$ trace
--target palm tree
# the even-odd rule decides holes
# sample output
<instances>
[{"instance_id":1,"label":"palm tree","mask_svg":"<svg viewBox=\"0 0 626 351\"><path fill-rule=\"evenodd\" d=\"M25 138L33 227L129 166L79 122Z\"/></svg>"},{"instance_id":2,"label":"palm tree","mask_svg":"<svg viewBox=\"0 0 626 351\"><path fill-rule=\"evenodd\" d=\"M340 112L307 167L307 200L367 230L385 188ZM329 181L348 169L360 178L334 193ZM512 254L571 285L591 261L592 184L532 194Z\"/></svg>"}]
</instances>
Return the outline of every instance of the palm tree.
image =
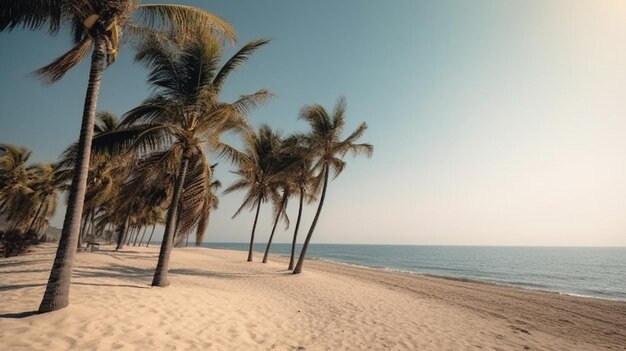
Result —
<instances>
[{"instance_id":1,"label":"palm tree","mask_svg":"<svg viewBox=\"0 0 626 351\"><path fill-rule=\"evenodd\" d=\"M66 189L71 175L59 168L57 164L43 164L41 165L35 165L35 171L36 177L30 186L34 190L31 196L34 200L33 203L38 204L26 231L27 232L34 230L38 233L42 232L48 224L48 219L53 216L56 210L57 198L57 192Z\"/></svg>"},{"instance_id":2,"label":"palm tree","mask_svg":"<svg viewBox=\"0 0 626 351\"><path fill-rule=\"evenodd\" d=\"M149 247L149 243L150 243L154 233L157 224L160 225L164 225L165 223L165 216L166 212L160 207L156 207L158 208L154 208L149 217L150 223L153 227L152 228L151 233L146 243L146 247Z\"/></svg>"},{"instance_id":3,"label":"palm tree","mask_svg":"<svg viewBox=\"0 0 626 351\"><path fill-rule=\"evenodd\" d=\"M5 216L13 229L24 233L34 231L38 233L44 230L48 223L48 219L54 214L56 207L57 191L64 189L69 178L67 173L62 171L56 164L27 164L31 152L26 148L5 144L0 144L0 214Z\"/></svg>"},{"instance_id":4,"label":"palm tree","mask_svg":"<svg viewBox=\"0 0 626 351\"><path fill-rule=\"evenodd\" d=\"M92 150L89 162L87 186L83 203L83 209L82 222L79 233L77 247L81 247L81 243L87 232L93 234L96 213L103 208L113 208L112 203L119 194L121 185L131 170L134 158L129 154L117 154L109 152L94 152L95 145L92 145ZM112 132L120 128L120 121L116 115L107 111L101 111L96 114L96 121L94 127L94 136L97 137L102 134ZM77 162L78 150L78 141L68 147L61 156L58 166L67 173L73 174Z\"/></svg>"},{"instance_id":5,"label":"palm tree","mask_svg":"<svg viewBox=\"0 0 626 351\"><path fill-rule=\"evenodd\" d=\"M269 253L277 225L282 215L288 227L289 221L286 212L289 197L291 196L291 191L293 187L290 183L289 185L287 178L284 184L276 188L282 188L282 194L280 197L280 202L274 204L274 209L275 217L273 223L272 230L263 256L262 263L267 263Z\"/></svg>"},{"instance_id":6,"label":"palm tree","mask_svg":"<svg viewBox=\"0 0 626 351\"><path fill-rule=\"evenodd\" d=\"M69 51L50 64L36 71L47 82L57 81L84 58L93 46L88 86L85 101L78 147L79 152L71 187L63 228L56 255L44 296L39 308L40 313L61 309L69 305L69 292L72 268L77 245L86 186L97 101L102 74L106 63L111 64L117 56L120 44L119 33L123 31L129 40L140 39L144 36L156 33L175 36L180 40L185 40L200 30L210 29L212 33L219 33L233 40L235 36L233 30L226 22L207 12L191 7L178 5L148 4L140 4L138 0L34 0L30 1L5 1L0 9L0 31L11 30L20 26L34 30L46 28L52 34L57 33L62 24L71 26L75 46Z\"/></svg>"},{"instance_id":7,"label":"palm tree","mask_svg":"<svg viewBox=\"0 0 626 351\"><path fill-rule=\"evenodd\" d=\"M308 122L311 128L311 132L303 136L304 143L312 150L316 152L318 158L315 163L313 169L319 171L314 188L319 189L320 182L322 182L322 189L319 204L313 221L309 230L293 274L301 273L307 250L324 203L330 172L333 171L333 180L343 171L346 163L342 160L347 152L351 152L355 155L364 154L369 157L373 154L373 146L369 144L356 144L355 142L363 135L367 128L365 121L345 139L340 139L345 125L346 102L344 98L340 97L331 116L322 106L317 104L303 107L300 112L300 117Z\"/></svg>"},{"instance_id":8,"label":"palm tree","mask_svg":"<svg viewBox=\"0 0 626 351\"><path fill-rule=\"evenodd\" d=\"M262 125L256 134L252 132L248 133L244 141L244 151L239 153L236 159L238 169L235 173L240 178L223 192L226 194L239 190L248 189L242 204L232 217L235 218L245 208L253 209L256 207L255 217L252 229L247 261L252 263L253 257L253 247L256 227L260 210L261 203L272 200L275 204L280 202L278 193L274 183L276 179L276 172L273 170L276 168L281 141L279 136L272 131L270 127L266 125Z\"/></svg>"},{"instance_id":9,"label":"palm tree","mask_svg":"<svg viewBox=\"0 0 626 351\"><path fill-rule=\"evenodd\" d=\"M24 201L24 197L33 192L29 185L34 176L32 167L27 164L32 152L26 148L8 144L0 144L0 214L7 215L9 222L13 216L18 215L21 211L19 208Z\"/></svg>"},{"instance_id":10,"label":"palm tree","mask_svg":"<svg viewBox=\"0 0 626 351\"><path fill-rule=\"evenodd\" d=\"M301 148L297 146L298 138L293 136L281 141L275 166L273 170L273 180L271 185L282 192L281 198L279 203L274 203L275 215L273 226L266 248L262 262L267 262L270 249L278 222L282 215L288 228L289 224L289 219L286 212L288 204L289 198L294 195L300 186L298 181L303 161L303 156L299 153ZM298 222L298 226L301 214L301 208L300 207Z\"/></svg>"},{"instance_id":11,"label":"palm tree","mask_svg":"<svg viewBox=\"0 0 626 351\"><path fill-rule=\"evenodd\" d=\"M196 40L181 46L171 42L156 39L145 43L138 51L135 59L151 69L148 80L154 88L153 95L137 107L127 113L122 124L127 128L111 133L106 133L98 138L98 143L120 147L130 146L132 150L145 154L144 158L150 178L162 178L164 174L174 177L173 190L167 216L164 236L152 285L164 287L169 285L167 270L176 228L182 233L186 233L194 227L205 226L209 216L196 217L193 213L200 213L207 202L206 198L210 195L211 173L205 150L217 153L222 156L234 158L238 155L233 148L221 141L222 134L229 131L239 132L247 129L247 113L259 104L269 99L272 95L265 90L243 96L231 103L219 102L219 94L228 75L242 64L257 49L269 41L265 40L253 41L242 48L220 68L219 63L221 49L211 37L199 35ZM180 211L184 216L177 227L179 205L182 200L186 211Z\"/></svg>"},{"instance_id":12,"label":"palm tree","mask_svg":"<svg viewBox=\"0 0 626 351\"><path fill-rule=\"evenodd\" d=\"M294 231L291 248L288 270L292 270L294 266L295 249L296 245L298 232L300 225L304 200L306 199L308 203L314 202L315 198L311 188L313 179L312 170L312 151L304 145L301 136L295 135L286 140L285 146L289 153L294 159L295 163L295 167L290 174L299 196L298 214Z\"/></svg>"}]
</instances>

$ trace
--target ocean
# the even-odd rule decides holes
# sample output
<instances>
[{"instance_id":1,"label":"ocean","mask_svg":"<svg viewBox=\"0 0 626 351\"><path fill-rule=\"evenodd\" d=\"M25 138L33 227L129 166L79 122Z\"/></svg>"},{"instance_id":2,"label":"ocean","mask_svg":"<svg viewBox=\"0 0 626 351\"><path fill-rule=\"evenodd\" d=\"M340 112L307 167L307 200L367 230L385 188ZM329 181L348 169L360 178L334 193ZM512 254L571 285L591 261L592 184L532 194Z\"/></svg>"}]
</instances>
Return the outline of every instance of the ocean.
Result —
<instances>
[{"instance_id":1,"label":"ocean","mask_svg":"<svg viewBox=\"0 0 626 351\"><path fill-rule=\"evenodd\" d=\"M626 248L580 247L505 247L483 246L434 246L388 245L320 244L311 244L307 256L310 258L366 267L447 277L471 279L526 288L580 296L626 301ZM247 251L248 243L204 243L204 247ZM290 244L278 243L272 245L271 255L290 255ZM256 261L260 261L266 244L255 244ZM302 246L297 245L296 256Z\"/></svg>"}]
</instances>

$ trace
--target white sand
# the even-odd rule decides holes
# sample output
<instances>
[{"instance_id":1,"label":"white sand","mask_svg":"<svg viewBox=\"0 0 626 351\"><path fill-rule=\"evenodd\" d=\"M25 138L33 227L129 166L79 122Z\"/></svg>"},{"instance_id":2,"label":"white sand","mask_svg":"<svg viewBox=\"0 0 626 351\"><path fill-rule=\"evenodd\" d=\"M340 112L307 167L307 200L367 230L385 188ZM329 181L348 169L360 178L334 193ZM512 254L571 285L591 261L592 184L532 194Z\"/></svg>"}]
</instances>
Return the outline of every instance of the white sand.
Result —
<instances>
[{"instance_id":1,"label":"white sand","mask_svg":"<svg viewBox=\"0 0 626 351\"><path fill-rule=\"evenodd\" d=\"M246 252L189 248L173 250L170 271L171 287L154 289L149 286L157 259L158 248L130 248L118 253L107 247L97 253L81 253L77 255L69 308L42 315L27 315L38 307L52 262L55 246L46 243L25 256L0 260L0 350L13 350L286 350L400 349L407 350L624 350L626 346L626 303L562 296L482 284L363 269L323 262L308 261L303 274L294 276L286 272L286 258L272 257L269 264L245 263Z\"/></svg>"}]
</instances>

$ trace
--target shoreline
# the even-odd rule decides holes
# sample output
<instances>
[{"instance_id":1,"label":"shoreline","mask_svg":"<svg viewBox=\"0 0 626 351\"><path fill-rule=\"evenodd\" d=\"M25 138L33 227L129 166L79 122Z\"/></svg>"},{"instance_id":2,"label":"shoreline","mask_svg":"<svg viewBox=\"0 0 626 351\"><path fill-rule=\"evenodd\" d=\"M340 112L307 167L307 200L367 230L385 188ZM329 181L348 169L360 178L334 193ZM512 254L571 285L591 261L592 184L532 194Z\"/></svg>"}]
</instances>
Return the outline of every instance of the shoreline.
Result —
<instances>
[{"instance_id":1,"label":"shoreline","mask_svg":"<svg viewBox=\"0 0 626 351\"><path fill-rule=\"evenodd\" d=\"M129 247L117 253L111 247L104 247L98 252L77 253L69 307L52 313L23 317L25 313L35 309L40 301L57 245L43 244L24 256L0 260L0 340L10 350L117 349L211 349L342 350L346 349L447 350L469 349L534 350L561 350L620 349L626 342L626 303L554 294L478 282L469 282L367 268L360 268L318 260L308 261L302 274L294 275L285 269L289 258L273 255L267 264L245 261L245 254L240 251L205 248L179 248L172 252L170 275L171 287L154 289L149 286L156 262L158 247Z\"/></svg>"},{"instance_id":2,"label":"shoreline","mask_svg":"<svg viewBox=\"0 0 626 351\"><path fill-rule=\"evenodd\" d=\"M390 267L381 267L369 266L362 264L337 260L329 258L309 256L306 260L321 261L354 267L365 269L379 270L386 272L394 272L420 276L474 283L483 284L489 284L498 287L507 287L558 295L611 301L618 302L626 302L626 297L608 296L602 292L606 296L600 296L569 291L563 291L555 289L551 290L547 287L533 287L528 283L499 281L494 279L458 276L422 272ZM200 248L241 252L247 252L247 250L241 250L230 248L211 247L207 246L201 246ZM272 256L289 259L289 256L281 253L276 253ZM263 254L264 250L258 250L254 249L253 252ZM334 244L320 244L323 245L336 245ZM410 246L420 246L418 245L407 245ZM236 244L246 244L244 243L234 243ZM388 245L392 247L398 245ZM356 245L354 244L344 244L347 245Z\"/></svg>"}]
</instances>

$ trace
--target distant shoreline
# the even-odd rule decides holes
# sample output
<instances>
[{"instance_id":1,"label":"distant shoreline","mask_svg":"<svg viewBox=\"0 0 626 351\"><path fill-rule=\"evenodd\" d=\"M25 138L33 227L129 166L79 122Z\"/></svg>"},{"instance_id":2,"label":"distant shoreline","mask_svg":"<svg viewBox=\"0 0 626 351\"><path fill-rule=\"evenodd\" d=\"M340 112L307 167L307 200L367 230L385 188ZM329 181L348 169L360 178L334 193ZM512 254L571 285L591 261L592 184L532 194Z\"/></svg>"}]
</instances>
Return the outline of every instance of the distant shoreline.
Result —
<instances>
[{"instance_id":1,"label":"distant shoreline","mask_svg":"<svg viewBox=\"0 0 626 351\"><path fill-rule=\"evenodd\" d=\"M463 271L457 271L453 270L444 272L438 270L451 268L445 265L449 262L423 260L407 263L412 257L401 256L404 261L399 264L393 261L389 250L396 248L404 249L412 248L425 250L432 249L447 249L461 250L461 254L467 250L480 250L485 249L487 254L493 250L543 250L543 248L529 247L512 247L453 246L385 245L339 244L313 244L310 254L311 259L320 260L369 269L374 269L464 281L492 284L548 293L614 301L626 301L626 285L617 291L603 291L598 289L586 292L584 286L577 286L572 283L569 287L558 281L571 273L566 271L556 271L554 277L539 279L528 275L533 274L532 269L524 269L520 267L504 276L492 267L485 266L477 267L465 266ZM247 251L249 243L204 243L204 247L220 249L242 250ZM289 255L291 244L279 243L272 246L272 251L277 255ZM612 284L617 280L609 276L594 276L594 271L580 273L579 279L587 278L582 275L587 273L591 279L604 279L600 283ZM605 248L595 247L585 248L581 247L561 248L552 247L545 249L554 250L573 250L577 252L592 250L605 250ZM373 255L378 254L382 256L374 262L364 253L356 252L355 248L366 248L365 253ZM265 248L265 243L257 243L254 248L254 252L263 252ZM466 262L453 262L457 267L462 264L472 265L477 263L470 259ZM622 248L616 248L618 256L622 252L626 258L626 249ZM518 281L514 281L515 274L519 274ZM382 247L381 252L376 252L376 247ZM622 258L623 263L626 268L626 259ZM424 268L431 265L430 269ZM606 248L608 251L614 248Z\"/></svg>"}]
</instances>

